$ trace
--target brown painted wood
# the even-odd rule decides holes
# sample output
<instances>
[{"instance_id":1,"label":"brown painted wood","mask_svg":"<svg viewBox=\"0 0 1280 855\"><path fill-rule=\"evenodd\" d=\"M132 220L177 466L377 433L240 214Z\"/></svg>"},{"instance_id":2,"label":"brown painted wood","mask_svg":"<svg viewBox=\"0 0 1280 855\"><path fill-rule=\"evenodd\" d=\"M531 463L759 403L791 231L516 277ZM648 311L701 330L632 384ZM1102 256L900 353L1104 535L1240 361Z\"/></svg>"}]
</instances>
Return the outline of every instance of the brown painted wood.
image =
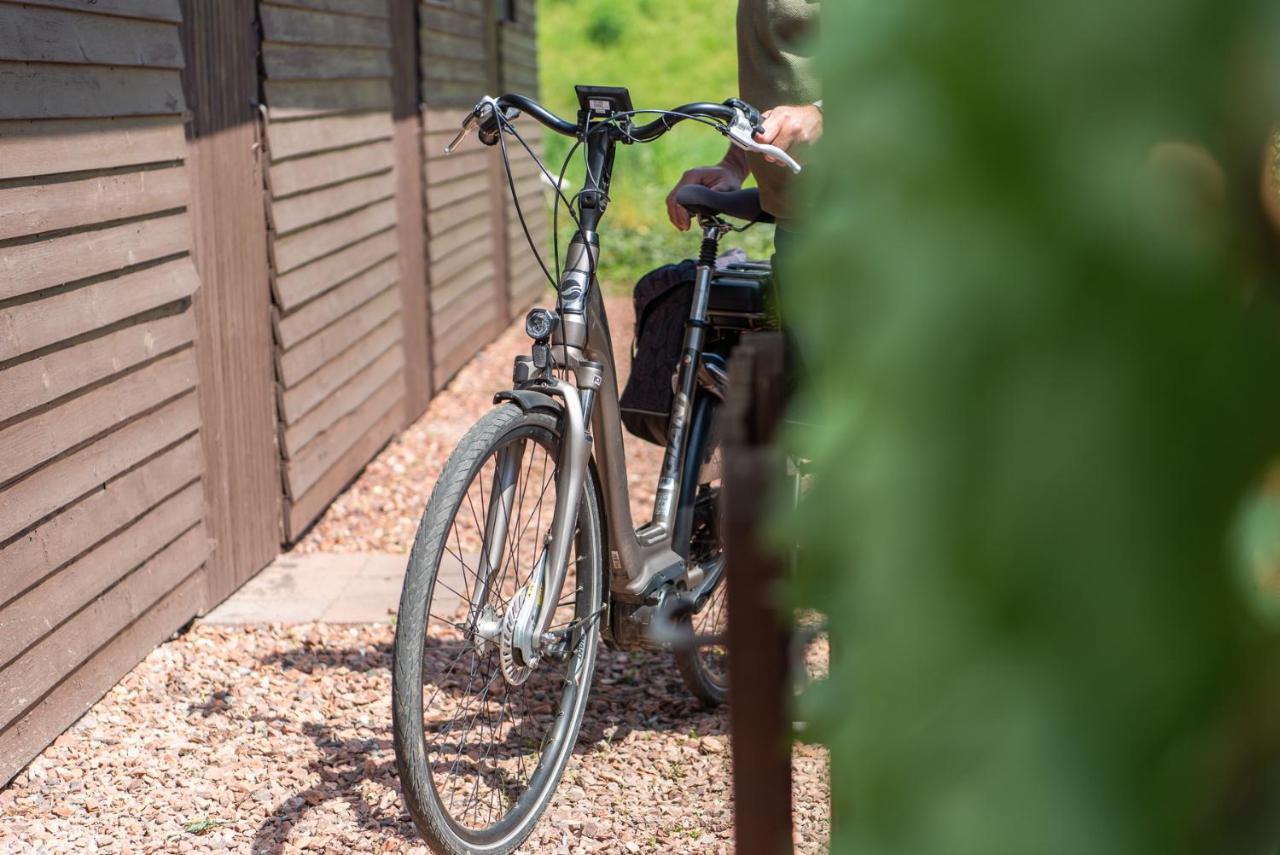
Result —
<instances>
[{"instance_id":1,"label":"brown painted wood","mask_svg":"<svg viewBox=\"0 0 1280 855\"><path fill-rule=\"evenodd\" d=\"M181 114L184 108L179 72L175 70L0 62L0 119L36 119Z\"/></svg>"},{"instance_id":2,"label":"brown painted wood","mask_svg":"<svg viewBox=\"0 0 1280 855\"><path fill-rule=\"evenodd\" d=\"M185 253L190 245L191 231L187 215L179 213L77 232L45 240L0 246L0 299L8 299L66 283L116 271L128 266Z\"/></svg>"},{"instance_id":3,"label":"brown painted wood","mask_svg":"<svg viewBox=\"0 0 1280 855\"><path fill-rule=\"evenodd\" d=\"M395 431L403 422L403 400L394 405L358 442L349 449L301 499L289 506L286 534L291 541L298 539L309 525L321 514L335 495L354 479L393 435Z\"/></svg>"},{"instance_id":4,"label":"brown painted wood","mask_svg":"<svg viewBox=\"0 0 1280 855\"><path fill-rule=\"evenodd\" d=\"M394 132L401 298L404 328L403 335L405 396L404 414L406 425L425 411L433 390L431 376L430 319L426 262L425 197L422 191L423 172L420 80L418 70L420 44L417 35L417 0L390 0L390 20Z\"/></svg>"},{"instance_id":5,"label":"brown painted wood","mask_svg":"<svg viewBox=\"0 0 1280 855\"><path fill-rule=\"evenodd\" d=\"M77 12L0 3L0 60L123 66L138 66L180 69L183 65L183 57L177 31L171 24L85 14Z\"/></svg>"},{"instance_id":6,"label":"brown painted wood","mask_svg":"<svg viewBox=\"0 0 1280 855\"><path fill-rule=\"evenodd\" d=\"M200 376L200 413L205 454L207 523L213 547L208 564L208 607L219 602L275 557L279 549L282 506L276 440L274 367L260 141L257 109L257 33L253 0L183 0L183 41L190 63L183 80L195 114L190 126L189 169L193 182L191 217L195 239L194 258L203 284L194 301L199 335L197 353Z\"/></svg>"},{"instance_id":7,"label":"brown painted wood","mask_svg":"<svg viewBox=\"0 0 1280 855\"><path fill-rule=\"evenodd\" d=\"M185 156L185 141L182 122L175 116L92 119L66 119L42 121L0 121L0 180L60 172L107 169L125 166L176 161Z\"/></svg>"},{"instance_id":8,"label":"brown painted wood","mask_svg":"<svg viewBox=\"0 0 1280 855\"><path fill-rule=\"evenodd\" d=\"M385 18L387 14L386 0L275 0L276 5L326 12L378 18Z\"/></svg>"},{"instance_id":9,"label":"brown painted wood","mask_svg":"<svg viewBox=\"0 0 1280 855\"><path fill-rule=\"evenodd\" d=\"M10 480L119 424L125 423L168 400L193 389L197 381L194 352L187 347L60 404L0 429L0 483Z\"/></svg>"},{"instance_id":10,"label":"brown painted wood","mask_svg":"<svg viewBox=\"0 0 1280 855\"><path fill-rule=\"evenodd\" d=\"M200 424L196 395L188 394L45 466L17 481L4 486L4 501L0 503L0 544L64 506L96 489L104 483L196 431Z\"/></svg>"},{"instance_id":11,"label":"brown painted wood","mask_svg":"<svg viewBox=\"0 0 1280 855\"><path fill-rule=\"evenodd\" d=\"M267 127L267 140L273 162L290 157L348 147L359 143L390 139L393 133L393 126L389 115L383 111L348 115L323 116L286 122L270 122Z\"/></svg>"},{"instance_id":12,"label":"brown painted wood","mask_svg":"<svg viewBox=\"0 0 1280 855\"><path fill-rule=\"evenodd\" d=\"M117 682L118 678L179 627L198 609L206 597L204 573L196 573L189 577L172 592L83 663L22 716L0 733L0 782L7 782L15 775L64 729L77 719Z\"/></svg>"},{"instance_id":13,"label":"brown painted wood","mask_svg":"<svg viewBox=\"0 0 1280 855\"><path fill-rule=\"evenodd\" d=\"M276 275L273 288L280 308L287 312L307 301L369 270L397 253L397 233L393 230L385 230L332 254L283 275Z\"/></svg>"},{"instance_id":14,"label":"brown painted wood","mask_svg":"<svg viewBox=\"0 0 1280 855\"><path fill-rule=\"evenodd\" d=\"M490 241L494 239L491 219L483 214L478 217L452 224L444 233L432 236L430 243L429 259L433 267L468 247L478 244L488 248Z\"/></svg>"},{"instance_id":15,"label":"brown painted wood","mask_svg":"<svg viewBox=\"0 0 1280 855\"><path fill-rule=\"evenodd\" d=\"M287 463L285 468L287 489L290 496L299 497L319 481L341 458L346 451L355 445L381 421L386 412L394 406L402 405L403 387L400 377L393 377L388 380L354 410L344 416L302 448Z\"/></svg>"},{"instance_id":16,"label":"brown painted wood","mask_svg":"<svg viewBox=\"0 0 1280 855\"><path fill-rule=\"evenodd\" d=\"M82 338L79 342L28 360L11 364L3 369L4 394L0 396L0 423L43 405L190 343L194 336L194 320L190 310L177 314L165 314L115 329L105 334ZM67 328L56 328L52 334L57 337L64 335ZM85 329L96 331L98 326L86 324ZM7 310L0 310L1 318Z\"/></svg>"},{"instance_id":17,"label":"brown painted wood","mask_svg":"<svg viewBox=\"0 0 1280 855\"><path fill-rule=\"evenodd\" d=\"M82 179L51 183L33 178L0 184L0 241L57 230L71 229L108 221L139 217L184 207L187 202L187 175L184 166L122 173L115 172Z\"/></svg>"},{"instance_id":18,"label":"brown painted wood","mask_svg":"<svg viewBox=\"0 0 1280 855\"><path fill-rule=\"evenodd\" d=\"M404 352L401 346L394 345L354 375L343 385L323 399L321 403L290 424L282 435L282 449L286 458L293 457L313 438L360 405L370 395L402 370L404 365Z\"/></svg>"},{"instance_id":19,"label":"brown painted wood","mask_svg":"<svg viewBox=\"0 0 1280 855\"><path fill-rule=\"evenodd\" d=\"M278 369L280 380L286 389L294 385L338 356L388 319L399 314L400 306L399 288L389 287L384 291L343 318L303 342L278 356Z\"/></svg>"},{"instance_id":20,"label":"brown painted wood","mask_svg":"<svg viewBox=\"0 0 1280 855\"><path fill-rule=\"evenodd\" d=\"M780 333L749 335L735 351L730 366L730 391L725 416L724 477L726 553L735 575L728 589L730 697L736 851L745 855L774 855L792 851L790 705L793 693L788 671L790 640L777 595L778 582L784 577L782 561L762 538L769 501L784 473L784 455L774 444L776 429L786 405L785 347Z\"/></svg>"},{"instance_id":21,"label":"brown painted wood","mask_svg":"<svg viewBox=\"0 0 1280 855\"><path fill-rule=\"evenodd\" d=\"M272 244L272 251L276 272L281 273L291 271L309 262L348 246L366 237L394 226L396 219L396 208L394 199L387 199L309 229L276 239Z\"/></svg>"},{"instance_id":22,"label":"brown painted wood","mask_svg":"<svg viewBox=\"0 0 1280 855\"><path fill-rule=\"evenodd\" d=\"M282 416L286 425L293 424L311 409L316 407L389 348L401 340L403 330L398 318L393 317L357 342L350 348L296 385L286 390L282 390L280 395Z\"/></svg>"},{"instance_id":23,"label":"brown painted wood","mask_svg":"<svg viewBox=\"0 0 1280 855\"><path fill-rule=\"evenodd\" d=\"M280 346L286 350L343 318L374 297L398 282L398 264L396 259L387 259L371 269L303 306L294 312L276 321L276 337Z\"/></svg>"},{"instance_id":24,"label":"brown painted wood","mask_svg":"<svg viewBox=\"0 0 1280 855\"><path fill-rule=\"evenodd\" d=\"M391 72L387 51L382 48L335 47L271 43L263 44L263 62L269 77L276 80L300 79L321 80L352 78L388 78Z\"/></svg>"},{"instance_id":25,"label":"brown painted wood","mask_svg":"<svg viewBox=\"0 0 1280 855\"><path fill-rule=\"evenodd\" d=\"M259 11L264 38L270 41L316 45L367 47L389 47L391 34L385 22L373 18L353 18L352 16L305 10L263 2Z\"/></svg>"},{"instance_id":26,"label":"brown painted wood","mask_svg":"<svg viewBox=\"0 0 1280 855\"><path fill-rule=\"evenodd\" d=\"M268 80L263 83L267 99L267 114L270 121L275 122L319 117L353 111L368 111L387 110L391 108L391 94L386 80L379 78L366 79L328 80Z\"/></svg>"},{"instance_id":27,"label":"brown painted wood","mask_svg":"<svg viewBox=\"0 0 1280 855\"><path fill-rule=\"evenodd\" d=\"M139 517L168 497L194 482L202 473L202 451L199 436L192 436L135 468L114 479L0 549L0 605L8 602L65 564Z\"/></svg>"},{"instance_id":28,"label":"brown painted wood","mask_svg":"<svg viewBox=\"0 0 1280 855\"><path fill-rule=\"evenodd\" d=\"M183 257L178 259L47 296L30 302L14 303L0 309L0 360L10 359L109 326L125 319L189 297L196 291L198 280L190 258ZM0 406L0 412L9 409L7 398Z\"/></svg>"},{"instance_id":29,"label":"brown painted wood","mask_svg":"<svg viewBox=\"0 0 1280 855\"><path fill-rule=\"evenodd\" d=\"M381 173L352 180L281 200L272 201L270 212L272 224L277 234L282 235L329 220L370 204L391 198L395 194L394 177L389 169Z\"/></svg>"},{"instance_id":30,"label":"brown painted wood","mask_svg":"<svg viewBox=\"0 0 1280 855\"><path fill-rule=\"evenodd\" d=\"M209 544L202 527L198 524L193 530L159 552L30 647L0 672L0 727L12 721L117 633L136 620L201 566L209 552ZM193 490L198 493L199 485L193 485Z\"/></svg>"},{"instance_id":31,"label":"brown painted wood","mask_svg":"<svg viewBox=\"0 0 1280 855\"><path fill-rule=\"evenodd\" d=\"M203 491L199 484L192 484L139 518L137 522L100 545L87 555L73 562L0 608L0 664L9 662L128 573L181 535L200 523L204 507Z\"/></svg>"},{"instance_id":32,"label":"brown painted wood","mask_svg":"<svg viewBox=\"0 0 1280 855\"><path fill-rule=\"evenodd\" d=\"M24 5L65 9L104 15L177 23L182 20L178 0L20 0Z\"/></svg>"},{"instance_id":33,"label":"brown painted wood","mask_svg":"<svg viewBox=\"0 0 1280 855\"><path fill-rule=\"evenodd\" d=\"M279 199L295 194L382 172L393 167L395 154L392 142L381 141L351 149L347 149L301 158L289 160L271 166L269 170L269 185L274 198Z\"/></svg>"}]
</instances>

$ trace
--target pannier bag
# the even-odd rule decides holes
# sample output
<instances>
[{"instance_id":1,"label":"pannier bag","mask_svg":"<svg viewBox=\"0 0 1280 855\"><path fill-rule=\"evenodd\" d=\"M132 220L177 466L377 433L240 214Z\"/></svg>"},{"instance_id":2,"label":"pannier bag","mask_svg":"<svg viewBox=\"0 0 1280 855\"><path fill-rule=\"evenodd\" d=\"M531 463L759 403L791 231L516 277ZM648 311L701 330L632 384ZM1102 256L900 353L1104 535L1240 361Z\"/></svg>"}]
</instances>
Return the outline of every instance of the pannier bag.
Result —
<instances>
[{"instance_id":1,"label":"pannier bag","mask_svg":"<svg viewBox=\"0 0 1280 855\"><path fill-rule=\"evenodd\" d=\"M681 352L686 323L691 309L696 263L690 259L676 264L669 264L649 272L636 285L633 296L635 324L631 371L620 398L621 419L625 428L635 436L658 445L665 445L667 428L674 398L673 382Z\"/></svg>"}]
</instances>

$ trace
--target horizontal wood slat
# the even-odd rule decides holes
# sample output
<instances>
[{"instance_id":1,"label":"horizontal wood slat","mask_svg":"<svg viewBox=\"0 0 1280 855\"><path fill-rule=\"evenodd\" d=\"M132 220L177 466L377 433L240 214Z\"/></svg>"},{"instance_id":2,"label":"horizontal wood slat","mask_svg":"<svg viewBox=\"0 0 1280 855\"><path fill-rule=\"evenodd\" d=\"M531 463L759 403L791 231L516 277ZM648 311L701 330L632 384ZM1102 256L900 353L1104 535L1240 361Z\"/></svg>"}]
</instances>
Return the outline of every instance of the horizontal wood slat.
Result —
<instances>
[{"instance_id":1,"label":"horizontal wood slat","mask_svg":"<svg viewBox=\"0 0 1280 855\"><path fill-rule=\"evenodd\" d=\"M117 682L120 676L140 660L155 646L182 625L201 607L205 594L205 581L201 573L189 577L173 591L66 677L43 699L0 733L0 780L10 779L64 729L77 719Z\"/></svg>"},{"instance_id":2,"label":"horizontal wood slat","mask_svg":"<svg viewBox=\"0 0 1280 855\"><path fill-rule=\"evenodd\" d=\"M303 532L324 510L332 499L347 484L356 477L365 465L392 436L397 428L403 423L403 400L400 400L338 460L304 496L289 506L287 523L287 538L295 541Z\"/></svg>"},{"instance_id":3,"label":"horizontal wood slat","mask_svg":"<svg viewBox=\"0 0 1280 855\"><path fill-rule=\"evenodd\" d=\"M19 303L0 308L0 362L110 325L130 317L188 297L196 290L198 279L189 258L182 258L29 302ZM112 340L123 344L129 338L122 336ZM51 356L50 371L60 358Z\"/></svg>"},{"instance_id":4,"label":"horizontal wood slat","mask_svg":"<svg viewBox=\"0 0 1280 855\"><path fill-rule=\"evenodd\" d=\"M273 122L343 113L390 109L392 100L388 81L380 78L339 80L269 80L265 82L268 118Z\"/></svg>"},{"instance_id":5,"label":"horizontal wood slat","mask_svg":"<svg viewBox=\"0 0 1280 855\"><path fill-rule=\"evenodd\" d=\"M178 0L20 0L24 5L64 9L130 18L178 23L182 18Z\"/></svg>"},{"instance_id":6,"label":"horizontal wood slat","mask_svg":"<svg viewBox=\"0 0 1280 855\"><path fill-rule=\"evenodd\" d=\"M292 7L309 10L367 17L386 18L388 14L387 0L275 0L275 5Z\"/></svg>"},{"instance_id":7,"label":"horizontal wood slat","mask_svg":"<svg viewBox=\"0 0 1280 855\"><path fill-rule=\"evenodd\" d=\"M184 166L173 168L101 175L77 180L37 183L30 178L19 184L0 184L0 241L45 232L75 228L113 220L127 219L185 207L187 200L188 180Z\"/></svg>"},{"instance_id":8,"label":"horizontal wood slat","mask_svg":"<svg viewBox=\"0 0 1280 855\"><path fill-rule=\"evenodd\" d=\"M126 267L183 253L189 249L191 237L187 214L181 213L34 241L0 246L0 300L115 271Z\"/></svg>"},{"instance_id":9,"label":"horizontal wood slat","mask_svg":"<svg viewBox=\"0 0 1280 855\"><path fill-rule=\"evenodd\" d=\"M277 322L276 329L278 343L286 350L342 318L398 281L399 269L397 259L389 258L374 267L300 308Z\"/></svg>"},{"instance_id":10,"label":"horizontal wood slat","mask_svg":"<svg viewBox=\"0 0 1280 855\"><path fill-rule=\"evenodd\" d=\"M185 155L185 139L182 122L177 117L154 117L90 119L67 119L40 121L0 121L0 180L55 173L104 169L181 160Z\"/></svg>"},{"instance_id":11,"label":"horizontal wood slat","mask_svg":"<svg viewBox=\"0 0 1280 855\"><path fill-rule=\"evenodd\" d=\"M386 21L372 18L354 18L348 15L332 14L320 11L310 11L262 2L259 6L264 38L269 41L315 45L388 48L390 44L390 31Z\"/></svg>"},{"instance_id":12,"label":"horizontal wood slat","mask_svg":"<svg viewBox=\"0 0 1280 855\"><path fill-rule=\"evenodd\" d=\"M131 624L202 565L209 553L209 542L202 525L197 526L136 569L73 615L53 632L28 648L23 654L0 672L0 722L10 722L120 631Z\"/></svg>"},{"instance_id":13,"label":"horizontal wood slat","mask_svg":"<svg viewBox=\"0 0 1280 855\"><path fill-rule=\"evenodd\" d=\"M179 72L174 70L0 62L0 119L40 119L181 114L185 108Z\"/></svg>"},{"instance_id":14,"label":"horizontal wood slat","mask_svg":"<svg viewBox=\"0 0 1280 855\"><path fill-rule=\"evenodd\" d=\"M203 469L199 437L192 436L134 469L110 481L50 519L0 549L0 605L5 604L54 571L144 514L163 500L199 478Z\"/></svg>"},{"instance_id":15,"label":"horizontal wood slat","mask_svg":"<svg viewBox=\"0 0 1280 855\"><path fill-rule=\"evenodd\" d=\"M397 251L397 239L394 231L383 231L339 251L286 274L276 277L274 288L278 304L285 311L291 311L304 302L362 273L389 257L394 257Z\"/></svg>"},{"instance_id":16,"label":"horizontal wood slat","mask_svg":"<svg viewBox=\"0 0 1280 855\"><path fill-rule=\"evenodd\" d=\"M62 507L195 431L199 424L197 395L188 394L72 453L56 460L4 488L5 501L0 503L0 544Z\"/></svg>"},{"instance_id":17,"label":"horizontal wood slat","mask_svg":"<svg viewBox=\"0 0 1280 855\"><path fill-rule=\"evenodd\" d=\"M300 497L323 477L341 458L344 453L359 442L361 438L375 426L389 409L402 402L404 392L401 377L395 376L388 380L354 410L345 415L308 443L288 461L285 468L286 482L290 496Z\"/></svg>"},{"instance_id":18,"label":"horizontal wood slat","mask_svg":"<svg viewBox=\"0 0 1280 855\"><path fill-rule=\"evenodd\" d=\"M64 10L0 3L0 60L153 67L179 69L183 67L183 55L176 27L169 24L85 14Z\"/></svg>"},{"instance_id":19,"label":"horizontal wood slat","mask_svg":"<svg viewBox=\"0 0 1280 855\"><path fill-rule=\"evenodd\" d=\"M358 144L391 138L393 130L392 120L388 113L379 112L351 115L325 116L286 122L270 122L267 127L268 144L273 162L285 158L342 148Z\"/></svg>"},{"instance_id":20,"label":"horizontal wood slat","mask_svg":"<svg viewBox=\"0 0 1280 855\"><path fill-rule=\"evenodd\" d=\"M0 423L42 405L191 342L194 334L194 325L190 310L128 326L56 351L3 368L5 394L0 396ZM59 336L65 333L56 327L50 335Z\"/></svg>"},{"instance_id":21,"label":"horizontal wood slat","mask_svg":"<svg viewBox=\"0 0 1280 855\"><path fill-rule=\"evenodd\" d=\"M398 374L404 366L404 353L400 346L394 345L355 374L345 383L313 409L291 423L283 433L282 449L286 457L293 457L313 438L347 413L352 411L388 380Z\"/></svg>"},{"instance_id":22,"label":"horizontal wood slat","mask_svg":"<svg viewBox=\"0 0 1280 855\"><path fill-rule=\"evenodd\" d=\"M279 356L279 372L282 383L288 388L294 385L346 350L365 335L377 328L388 318L399 312L401 304L398 288L389 287L373 299L355 309L340 321L333 324Z\"/></svg>"},{"instance_id":23,"label":"horizontal wood slat","mask_svg":"<svg viewBox=\"0 0 1280 855\"><path fill-rule=\"evenodd\" d=\"M393 317L300 383L281 394L281 412L286 425L292 424L310 410L317 406L394 344L402 338L403 330L398 318Z\"/></svg>"},{"instance_id":24,"label":"horizontal wood slat","mask_svg":"<svg viewBox=\"0 0 1280 855\"><path fill-rule=\"evenodd\" d=\"M268 42L263 45L263 62L269 77L276 80L297 79L322 80L350 78L388 78L391 72L389 57L384 49L379 49L282 44Z\"/></svg>"},{"instance_id":25,"label":"horizontal wood slat","mask_svg":"<svg viewBox=\"0 0 1280 855\"><path fill-rule=\"evenodd\" d=\"M273 243L273 256L276 270L281 273L290 271L306 263L343 248L394 225L396 216L394 200L388 199L303 231L277 238Z\"/></svg>"},{"instance_id":26,"label":"horizontal wood slat","mask_svg":"<svg viewBox=\"0 0 1280 855\"><path fill-rule=\"evenodd\" d=\"M276 199L388 170L393 167L392 144L387 140L354 148L285 161L270 167L269 180L272 193Z\"/></svg>"},{"instance_id":27,"label":"horizontal wood slat","mask_svg":"<svg viewBox=\"0 0 1280 855\"><path fill-rule=\"evenodd\" d=\"M381 173L309 192L286 199L274 201L271 205L271 219L276 232L281 235L328 220L369 204L389 198L394 194L394 178L388 169Z\"/></svg>"},{"instance_id":28,"label":"horizontal wood slat","mask_svg":"<svg viewBox=\"0 0 1280 855\"><path fill-rule=\"evenodd\" d=\"M87 555L65 567L0 608L0 663L7 663L128 573L200 522L203 512L203 490L196 482L150 510L135 523L114 536Z\"/></svg>"},{"instance_id":29,"label":"horizontal wood slat","mask_svg":"<svg viewBox=\"0 0 1280 855\"><path fill-rule=\"evenodd\" d=\"M197 380L194 350L184 349L168 356L44 412L0 429L0 482L8 481L63 452L176 396L195 387Z\"/></svg>"}]
</instances>

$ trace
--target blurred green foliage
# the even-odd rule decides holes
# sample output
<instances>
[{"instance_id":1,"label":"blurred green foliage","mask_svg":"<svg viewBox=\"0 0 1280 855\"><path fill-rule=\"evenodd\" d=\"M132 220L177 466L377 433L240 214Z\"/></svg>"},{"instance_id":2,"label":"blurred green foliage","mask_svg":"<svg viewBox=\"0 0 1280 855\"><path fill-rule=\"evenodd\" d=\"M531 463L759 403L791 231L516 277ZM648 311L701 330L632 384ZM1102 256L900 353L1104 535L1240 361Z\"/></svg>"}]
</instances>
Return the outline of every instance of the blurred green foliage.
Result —
<instances>
[{"instance_id":1,"label":"blurred green foliage","mask_svg":"<svg viewBox=\"0 0 1280 855\"><path fill-rule=\"evenodd\" d=\"M723 100L738 94L735 29L736 0L539 0L540 100L561 115L576 116L575 84L623 85L629 88L636 109L668 109L690 101ZM667 220L664 198L686 169L718 162L727 148L725 139L709 129L689 123L653 144L621 146L618 153L609 212L604 224L601 275L607 284L626 292L643 273L665 262L697 255L699 237L676 231ZM744 234L727 237L723 246L743 246L754 257L767 257L772 247L772 227L755 226ZM565 137L546 134L546 163L557 175L572 142ZM580 189L584 170L581 159L566 172L572 190ZM567 240L572 228L563 227L562 238ZM560 223L569 221L562 210Z\"/></svg>"},{"instance_id":2,"label":"blurred green foliage","mask_svg":"<svg viewBox=\"0 0 1280 855\"><path fill-rule=\"evenodd\" d=\"M794 591L798 602L830 614L832 677L806 697L804 713L833 752L834 851L923 855L1133 855L1137 853L1275 853L1280 834L1280 663L1275 629L1262 621L1232 560L1235 531L1264 553L1275 538L1265 503L1241 513L1280 442L1280 359L1272 273L1253 244L1265 117L1280 116L1277 10L1272 0L1162 0L1158 2L999 0L979 4L904 0L892 3L828 3L824 9L826 134L808 181L809 233L785 284L789 311L812 378L799 406L815 426L789 437L820 473L800 510L784 512L778 536L806 543Z\"/></svg>"}]
</instances>

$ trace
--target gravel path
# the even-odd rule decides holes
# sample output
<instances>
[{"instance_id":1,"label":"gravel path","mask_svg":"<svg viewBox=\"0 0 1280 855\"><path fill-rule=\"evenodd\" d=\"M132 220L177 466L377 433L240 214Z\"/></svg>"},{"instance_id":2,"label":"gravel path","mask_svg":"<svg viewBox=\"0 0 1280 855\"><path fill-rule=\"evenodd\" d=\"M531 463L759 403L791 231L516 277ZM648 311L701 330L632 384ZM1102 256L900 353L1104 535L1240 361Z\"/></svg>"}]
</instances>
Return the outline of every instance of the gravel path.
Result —
<instances>
[{"instance_id":1,"label":"gravel path","mask_svg":"<svg viewBox=\"0 0 1280 855\"><path fill-rule=\"evenodd\" d=\"M393 630L386 626L299 625L256 628L198 627L155 651L0 794L0 851L109 852L181 851L294 852L426 852L399 801L390 729L390 652ZM725 714L703 710L687 695L669 656L603 652L580 741L558 794L525 850L531 852L728 852L731 848L730 775ZM826 753L816 746L796 747L796 843L800 852L823 852L827 829Z\"/></svg>"},{"instance_id":2,"label":"gravel path","mask_svg":"<svg viewBox=\"0 0 1280 855\"><path fill-rule=\"evenodd\" d=\"M230 850L240 852L426 852L399 801L390 729L390 627L306 625L235 628L201 625L156 650L0 794L0 851L119 852ZM670 655L602 652L579 745L554 802L524 850L532 852L726 852L731 849L732 815L726 712L703 710L685 691ZM465 368L419 420L386 448L295 548L303 552L407 552L434 480L457 440L490 405L492 393L508 385L511 357L528 349L519 322ZM797 745L794 760L796 843L800 852L824 852L828 833L827 753L821 747ZM661 450L628 437L629 466L637 517L647 516ZM630 300L614 297L608 303L621 370L629 366Z\"/></svg>"}]
</instances>

